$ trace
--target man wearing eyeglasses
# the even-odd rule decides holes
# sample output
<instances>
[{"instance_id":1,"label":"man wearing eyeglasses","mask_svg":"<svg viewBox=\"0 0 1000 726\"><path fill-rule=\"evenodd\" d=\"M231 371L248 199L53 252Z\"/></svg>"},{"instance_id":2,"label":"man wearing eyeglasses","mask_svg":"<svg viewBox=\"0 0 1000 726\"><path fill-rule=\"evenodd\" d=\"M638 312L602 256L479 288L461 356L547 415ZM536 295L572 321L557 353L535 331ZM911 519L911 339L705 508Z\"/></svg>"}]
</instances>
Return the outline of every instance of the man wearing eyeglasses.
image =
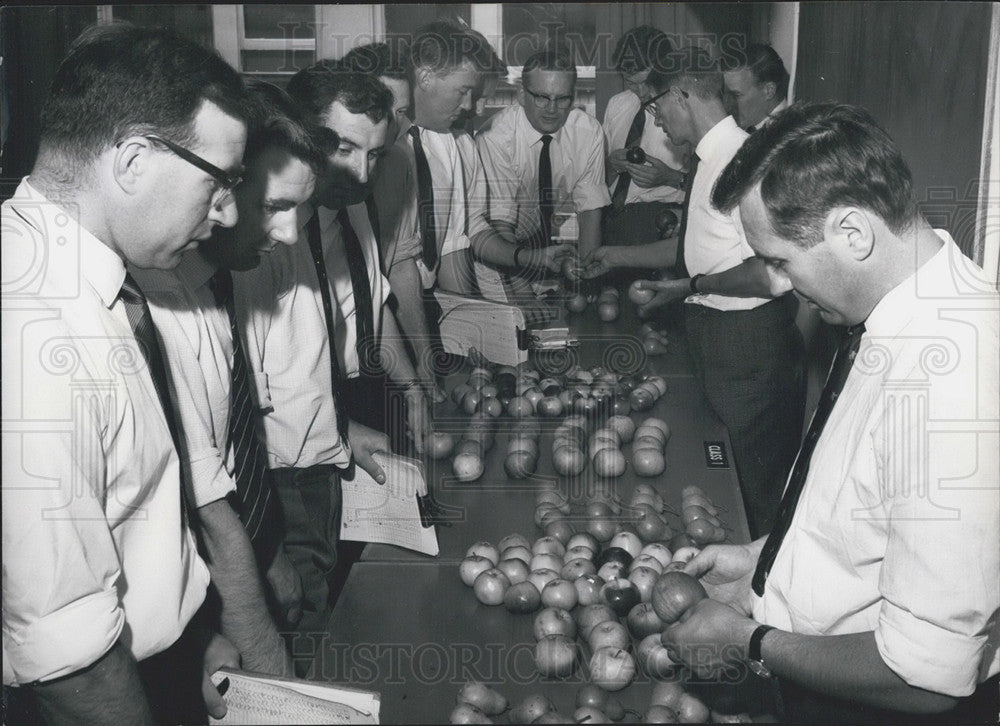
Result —
<instances>
[{"instance_id":1,"label":"man wearing eyeglasses","mask_svg":"<svg viewBox=\"0 0 1000 726\"><path fill-rule=\"evenodd\" d=\"M622 245L644 245L664 238L659 231L661 215L672 206L679 207L684 198L683 183L687 152L684 146L674 144L653 124L655 108L646 102L653 94L647 82L648 76L658 61L667 59L672 48L671 40L661 31L649 25L636 27L623 35L614 51L614 64L625 85L625 90L609 99L605 112L603 126L608 139L607 178L612 203L605 216L605 244ZM640 149L643 161L630 161L628 157L636 158Z\"/></svg>"},{"instance_id":2,"label":"man wearing eyeglasses","mask_svg":"<svg viewBox=\"0 0 1000 726\"><path fill-rule=\"evenodd\" d=\"M493 231L506 243L508 261L483 243L479 245L478 255L488 262L509 264L517 269L555 268L569 250L551 244L558 230L556 216L576 212L579 229L578 250L581 257L600 245L601 210L610 200L605 182L604 159L604 134L598 121L573 105L577 72L572 58L565 52L545 50L528 57L523 68L517 104L497 113L476 138L489 187L489 198L486 213Z\"/></svg>"},{"instance_id":3,"label":"man wearing eyeglasses","mask_svg":"<svg viewBox=\"0 0 1000 726\"><path fill-rule=\"evenodd\" d=\"M3 207L3 309L4 447L3 468L3 678L17 701L26 693L49 723L152 723L155 717L173 722L203 720L201 701L219 718L227 708L207 676L221 665L239 666L238 655L225 639L214 639L207 651L186 627L204 600L210 574L195 548L182 485L178 427L170 402L164 357L144 294L125 266L171 269L217 226L233 226L238 214L229 192L239 174L249 114L246 91L237 73L211 52L166 31L117 24L85 30L58 69L42 114L39 153L31 174ZM17 708L5 712L6 723L17 722Z\"/></svg>"},{"instance_id":4,"label":"man wearing eyeglasses","mask_svg":"<svg viewBox=\"0 0 1000 726\"><path fill-rule=\"evenodd\" d=\"M802 336L794 322L794 299L781 288L746 241L738 210L723 213L712 207L709 200L715 180L748 137L725 110L722 98L723 82L721 70L699 50L687 47L678 53L672 66L651 73L648 81L655 92L656 124L677 144L691 145L695 170L687 203L687 218L679 236L675 268L681 275L677 279L639 282L643 287L657 291L653 300L640 308L644 314L674 300L683 300L686 341L697 373L712 407L728 428L752 534L756 537L771 531L783 484L794 459L802 429L805 390Z\"/></svg>"}]
</instances>

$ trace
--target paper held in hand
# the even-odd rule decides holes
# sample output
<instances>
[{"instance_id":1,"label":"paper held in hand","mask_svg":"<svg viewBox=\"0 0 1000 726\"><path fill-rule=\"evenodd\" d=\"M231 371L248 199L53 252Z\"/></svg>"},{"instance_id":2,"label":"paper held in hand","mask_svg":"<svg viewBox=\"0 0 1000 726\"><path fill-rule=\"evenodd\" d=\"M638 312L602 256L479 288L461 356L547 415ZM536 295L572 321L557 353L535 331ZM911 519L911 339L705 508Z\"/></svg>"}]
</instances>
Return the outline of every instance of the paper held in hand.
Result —
<instances>
[{"instance_id":1,"label":"paper held in hand","mask_svg":"<svg viewBox=\"0 0 1000 726\"><path fill-rule=\"evenodd\" d=\"M517 306L437 291L434 295L442 309L440 328L442 344L445 351L452 354L468 356L470 348L474 348L493 363L504 365L516 365L528 359L524 335L526 324L524 313Z\"/></svg>"},{"instance_id":2,"label":"paper held in hand","mask_svg":"<svg viewBox=\"0 0 1000 726\"><path fill-rule=\"evenodd\" d=\"M372 456L386 474L386 483L380 486L365 470L355 466L352 480L341 476L342 507L340 539L394 545L435 556L439 551L435 528L422 526L417 497L427 495L427 488L421 464L416 460L396 455L379 453Z\"/></svg>"},{"instance_id":3,"label":"paper held in hand","mask_svg":"<svg viewBox=\"0 0 1000 726\"><path fill-rule=\"evenodd\" d=\"M380 694L321 682L294 679L223 668L210 677L216 687L224 678L230 681L224 696L228 711L223 719L208 718L210 724L238 725L265 724L378 724L380 716Z\"/></svg>"}]
</instances>

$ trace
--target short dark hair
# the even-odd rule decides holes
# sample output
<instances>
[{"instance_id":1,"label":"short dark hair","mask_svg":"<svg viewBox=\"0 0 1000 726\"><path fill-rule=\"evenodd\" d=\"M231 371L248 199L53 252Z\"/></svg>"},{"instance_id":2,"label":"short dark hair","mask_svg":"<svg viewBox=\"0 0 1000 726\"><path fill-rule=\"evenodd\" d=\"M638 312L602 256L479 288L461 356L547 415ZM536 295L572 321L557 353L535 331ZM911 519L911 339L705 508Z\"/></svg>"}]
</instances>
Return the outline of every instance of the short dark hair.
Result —
<instances>
[{"instance_id":1,"label":"short dark hair","mask_svg":"<svg viewBox=\"0 0 1000 726\"><path fill-rule=\"evenodd\" d=\"M319 124L333 102L340 102L353 114L364 114L376 124L391 116L393 97L391 91L373 75L354 70L340 62L326 59L296 73L289 82L287 91L300 106L311 122Z\"/></svg>"},{"instance_id":2,"label":"short dark hair","mask_svg":"<svg viewBox=\"0 0 1000 726\"><path fill-rule=\"evenodd\" d=\"M894 141L869 113L860 107L829 103L798 103L776 115L773 121L749 136L717 181L712 196L713 205L723 211L731 210L758 185L774 233L807 248L821 240L824 218L835 206L850 205L862 207L879 216L893 232L898 234L909 228L918 213L913 191L911 172Z\"/></svg>"},{"instance_id":3,"label":"short dark hair","mask_svg":"<svg viewBox=\"0 0 1000 726\"><path fill-rule=\"evenodd\" d=\"M215 53L171 31L136 26L125 22L115 22L87 27L73 43L67 55L58 68L41 112L40 149L53 151L68 160L81 165L89 164L105 149L130 135L154 133L186 147L195 141L194 120L203 102L210 101L235 119L248 123L252 116L246 89L238 73Z\"/></svg>"},{"instance_id":4,"label":"short dark hair","mask_svg":"<svg viewBox=\"0 0 1000 726\"><path fill-rule=\"evenodd\" d=\"M468 61L480 72L491 72L496 70L496 55L482 34L470 32L468 28L452 20L440 19L426 24L417 30L410 47L410 58L413 69L424 68L429 69L437 73L450 72Z\"/></svg>"},{"instance_id":5,"label":"short dark hair","mask_svg":"<svg viewBox=\"0 0 1000 726\"><path fill-rule=\"evenodd\" d=\"M722 99L724 84L720 66L705 49L694 46L687 46L667 54L660 54L656 60L646 82L657 93L662 93L675 86L704 100Z\"/></svg>"},{"instance_id":6,"label":"short dark hair","mask_svg":"<svg viewBox=\"0 0 1000 726\"><path fill-rule=\"evenodd\" d=\"M571 73L573 84L577 79L577 70L573 59L567 51L559 49L547 49L536 52L527 58L522 68L522 80L530 72L535 70L565 72Z\"/></svg>"},{"instance_id":7,"label":"short dark hair","mask_svg":"<svg viewBox=\"0 0 1000 726\"><path fill-rule=\"evenodd\" d=\"M409 80L408 57L408 50L400 43L392 43L378 42L355 47L346 54L341 60L342 65L354 72L371 74L376 77L383 77L401 80Z\"/></svg>"},{"instance_id":8,"label":"short dark hair","mask_svg":"<svg viewBox=\"0 0 1000 726\"><path fill-rule=\"evenodd\" d=\"M654 67L660 57L669 54L673 49L673 45L667 35L655 27L648 25L642 25L628 31L620 38L613 52L612 60L616 71L629 75L635 74Z\"/></svg>"},{"instance_id":9,"label":"short dark hair","mask_svg":"<svg viewBox=\"0 0 1000 726\"><path fill-rule=\"evenodd\" d=\"M288 94L273 84L263 81L252 81L247 85L251 96L257 107L255 122L248 135L244 160L249 162L258 156L264 149L277 147L306 163L316 172L320 172L326 164L326 154L340 143L335 132L325 129L326 133L321 135L315 125L306 119Z\"/></svg>"},{"instance_id":10,"label":"short dark hair","mask_svg":"<svg viewBox=\"0 0 1000 726\"><path fill-rule=\"evenodd\" d=\"M784 100L787 96L790 77L780 56L771 46L764 44L749 44L746 49L744 62L734 66L733 71L744 67L749 70L755 81L758 85L770 82L774 82L779 100Z\"/></svg>"}]
</instances>

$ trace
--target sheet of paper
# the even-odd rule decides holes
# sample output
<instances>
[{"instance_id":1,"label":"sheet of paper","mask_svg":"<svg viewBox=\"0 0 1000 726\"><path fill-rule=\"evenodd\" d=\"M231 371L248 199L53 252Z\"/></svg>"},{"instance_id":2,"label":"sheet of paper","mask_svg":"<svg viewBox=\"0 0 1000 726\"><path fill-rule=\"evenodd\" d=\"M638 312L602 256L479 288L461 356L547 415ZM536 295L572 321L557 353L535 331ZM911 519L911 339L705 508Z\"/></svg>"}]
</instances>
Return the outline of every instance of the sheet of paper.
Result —
<instances>
[{"instance_id":1,"label":"sheet of paper","mask_svg":"<svg viewBox=\"0 0 1000 726\"><path fill-rule=\"evenodd\" d=\"M484 298L495 301L505 303L509 303L509 299L505 285L501 275L498 271L478 261L474 261L474 269L479 289Z\"/></svg>"},{"instance_id":2,"label":"sheet of paper","mask_svg":"<svg viewBox=\"0 0 1000 726\"><path fill-rule=\"evenodd\" d=\"M421 465L415 460L391 454L375 454L373 457L386 473L386 484L380 485L360 467L355 467L353 479L340 478L343 498L340 534L341 539L395 545L434 556L440 552L434 527L422 527L417 497L426 495L427 489Z\"/></svg>"},{"instance_id":3,"label":"sheet of paper","mask_svg":"<svg viewBox=\"0 0 1000 726\"><path fill-rule=\"evenodd\" d=\"M228 711L223 719L209 718L209 723L237 726L256 724L379 724L380 698L378 693L317 682L285 678L224 668L212 675L212 681L216 686L225 678L229 678L229 686L224 696Z\"/></svg>"},{"instance_id":4,"label":"sheet of paper","mask_svg":"<svg viewBox=\"0 0 1000 726\"><path fill-rule=\"evenodd\" d=\"M437 291L435 296L442 309L440 325L442 344L446 352L459 355L468 355L469 348L475 348L493 363L504 365L516 365L527 360L527 351L520 349L517 331L526 329L525 314L515 306Z\"/></svg>"}]
</instances>

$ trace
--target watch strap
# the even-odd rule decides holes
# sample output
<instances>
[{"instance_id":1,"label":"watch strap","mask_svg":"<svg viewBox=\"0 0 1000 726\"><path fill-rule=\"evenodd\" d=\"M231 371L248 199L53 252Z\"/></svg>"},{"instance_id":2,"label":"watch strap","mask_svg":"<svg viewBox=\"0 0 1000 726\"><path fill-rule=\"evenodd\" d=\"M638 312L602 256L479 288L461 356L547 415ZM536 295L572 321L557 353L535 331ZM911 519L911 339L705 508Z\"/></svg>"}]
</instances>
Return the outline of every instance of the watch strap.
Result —
<instances>
[{"instance_id":1,"label":"watch strap","mask_svg":"<svg viewBox=\"0 0 1000 726\"><path fill-rule=\"evenodd\" d=\"M760 625L755 629L750 638L748 648L748 660L755 661L763 663L761 652L761 644L764 636L770 631L776 629L772 626L766 625Z\"/></svg>"},{"instance_id":2,"label":"watch strap","mask_svg":"<svg viewBox=\"0 0 1000 726\"><path fill-rule=\"evenodd\" d=\"M699 280L704 277L704 274L697 274L690 278L690 289L693 294L700 294L697 285Z\"/></svg>"}]
</instances>

